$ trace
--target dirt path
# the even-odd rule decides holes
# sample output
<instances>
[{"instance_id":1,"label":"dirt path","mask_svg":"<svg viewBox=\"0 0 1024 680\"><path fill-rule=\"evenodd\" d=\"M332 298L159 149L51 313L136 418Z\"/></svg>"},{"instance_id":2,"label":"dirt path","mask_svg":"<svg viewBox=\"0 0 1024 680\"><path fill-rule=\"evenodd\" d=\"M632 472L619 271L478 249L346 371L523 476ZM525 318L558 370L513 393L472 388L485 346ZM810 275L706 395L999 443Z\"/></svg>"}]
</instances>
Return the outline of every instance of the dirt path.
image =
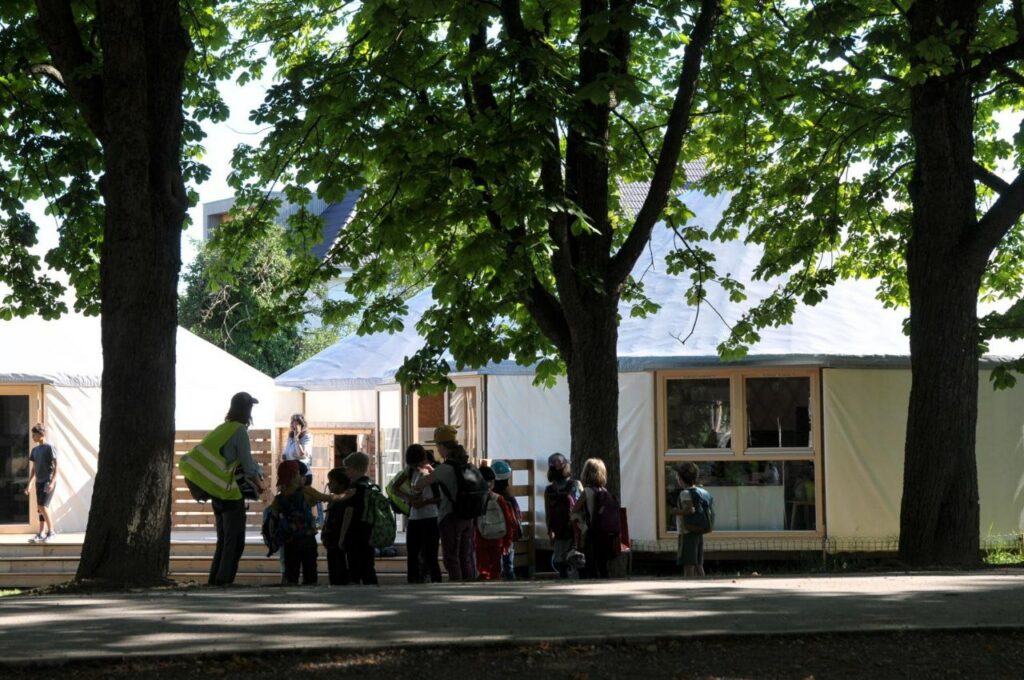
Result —
<instances>
[{"instance_id":1,"label":"dirt path","mask_svg":"<svg viewBox=\"0 0 1024 680\"><path fill-rule=\"evenodd\" d=\"M299 653L207 659L201 661L145 659L126 662L79 662L59 667L16 668L10 677L38 680L59 677L86 680L108 678L168 680L191 677L213 677L257 679L303 678L318 679L358 678L362 680L489 680L539 678L590 680L622 678L695 680L726 679L844 680L979 678L1024 678L1024 631L979 631L973 632L925 632L782 636L752 636L725 638L660 640L641 644L538 644L440 648L394 649L363 653Z\"/></svg>"}]
</instances>

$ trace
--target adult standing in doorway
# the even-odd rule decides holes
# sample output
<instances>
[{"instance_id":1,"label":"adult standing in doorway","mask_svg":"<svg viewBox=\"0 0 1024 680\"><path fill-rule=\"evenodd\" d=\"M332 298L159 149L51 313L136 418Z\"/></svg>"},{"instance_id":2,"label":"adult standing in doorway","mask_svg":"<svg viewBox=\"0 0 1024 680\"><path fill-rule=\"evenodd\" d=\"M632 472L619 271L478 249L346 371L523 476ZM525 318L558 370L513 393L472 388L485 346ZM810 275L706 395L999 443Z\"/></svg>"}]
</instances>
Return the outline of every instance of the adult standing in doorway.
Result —
<instances>
[{"instance_id":1,"label":"adult standing in doorway","mask_svg":"<svg viewBox=\"0 0 1024 680\"><path fill-rule=\"evenodd\" d=\"M310 469L312 465L312 438L307 428L307 421L302 413L294 413L291 418L289 435L282 456L282 460L296 460L305 464Z\"/></svg>"},{"instance_id":2,"label":"adult standing in doorway","mask_svg":"<svg viewBox=\"0 0 1024 680\"><path fill-rule=\"evenodd\" d=\"M24 493L28 495L34 487L36 496L38 515L38 533L28 541L34 543L49 541L55 533L48 506L52 497L56 482L58 465L55 446L46 442L46 427L41 423L37 423L31 429L31 437L35 445L31 451L29 457L31 469L29 479Z\"/></svg>"},{"instance_id":3,"label":"adult standing in doorway","mask_svg":"<svg viewBox=\"0 0 1024 680\"><path fill-rule=\"evenodd\" d=\"M226 585L233 584L245 545L246 501L244 497L228 499L213 497L211 501L215 517L217 543L209 575L209 585ZM241 470L244 484L252 487L258 495L263 493L263 470L253 459L248 434L248 427L252 422L252 406L260 402L246 392L239 392L232 397L229 410L221 427L232 429L230 436L220 449L225 462L229 467L237 465Z\"/></svg>"},{"instance_id":4,"label":"adult standing in doorway","mask_svg":"<svg viewBox=\"0 0 1024 680\"><path fill-rule=\"evenodd\" d=\"M435 428L433 440L426 443L435 443L444 463L434 468L433 472L419 478L413 486L414 490L421 491L435 483L439 484L442 492L439 497L438 522L443 559L450 581L474 581L477 575L473 537L474 520L460 517L454 512L454 500L458 492L457 469L469 463L468 452L457 442L457 427L445 424Z\"/></svg>"}]
</instances>

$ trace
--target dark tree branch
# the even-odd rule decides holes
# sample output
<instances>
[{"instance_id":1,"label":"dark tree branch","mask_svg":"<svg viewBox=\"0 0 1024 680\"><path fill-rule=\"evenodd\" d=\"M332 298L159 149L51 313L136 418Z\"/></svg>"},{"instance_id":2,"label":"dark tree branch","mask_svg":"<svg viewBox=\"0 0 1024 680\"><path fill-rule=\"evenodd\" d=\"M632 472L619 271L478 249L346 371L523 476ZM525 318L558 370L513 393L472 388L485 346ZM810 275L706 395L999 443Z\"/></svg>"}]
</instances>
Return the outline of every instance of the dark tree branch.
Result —
<instances>
[{"instance_id":1,"label":"dark tree branch","mask_svg":"<svg viewBox=\"0 0 1024 680\"><path fill-rule=\"evenodd\" d=\"M649 238L653 228L665 207L676 171L684 137L690 126L692 105L695 97L703 53L711 38L720 7L720 0L702 0L700 13L690 36L690 41L685 50L675 98L649 192L629 234L622 246L609 263L605 286L610 290L618 288L627 277Z\"/></svg>"},{"instance_id":2,"label":"dark tree branch","mask_svg":"<svg viewBox=\"0 0 1024 680\"><path fill-rule=\"evenodd\" d=\"M1021 74L1008 66L1005 65L998 68L997 72L1006 77L1008 81L1013 83L1020 87L1024 88L1024 75Z\"/></svg>"},{"instance_id":3,"label":"dark tree branch","mask_svg":"<svg viewBox=\"0 0 1024 680\"><path fill-rule=\"evenodd\" d=\"M58 73L63 75L62 82L78 104L86 123L99 140L105 140L106 134L103 107L104 86L100 75L90 72L95 70L96 65L91 54L85 47L74 17L69 0L36 0L38 16L38 29L56 66Z\"/></svg>"},{"instance_id":4,"label":"dark tree branch","mask_svg":"<svg viewBox=\"0 0 1024 680\"><path fill-rule=\"evenodd\" d=\"M1024 59L1024 37L1019 36L1016 42L1005 45L986 54L968 71L972 82L976 83L984 81L994 72L1014 61Z\"/></svg>"},{"instance_id":5,"label":"dark tree branch","mask_svg":"<svg viewBox=\"0 0 1024 680\"><path fill-rule=\"evenodd\" d=\"M498 109L498 104L491 84L485 80L482 74L474 73L471 80L473 98L479 111L484 112L494 111ZM483 54L486 49L486 25L481 24L469 39L469 54L478 56Z\"/></svg>"},{"instance_id":6,"label":"dark tree branch","mask_svg":"<svg viewBox=\"0 0 1024 680\"><path fill-rule=\"evenodd\" d=\"M571 355L571 341L569 329L561 304L555 296L533 275L524 302L528 312L541 331L556 347L565 360Z\"/></svg>"},{"instance_id":7,"label":"dark tree branch","mask_svg":"<svg viewBox=\"0 0 1024 680\"><path fill-rule=\"evenodd\" d=\"M63 89L67 89L63 76L57 68L49 64L35 64L28 67L26 71L29 75L36 76L36 75L43 76L52 82L58 85Z\"/></svg>"},{"instance_id":8,"label":"dark tree branch","mask_svg":"<svg viewBox=\"0 0 1024 680\"><path fill-rule=\"evenodd\" d=\"M975 262L983 265L1005 235L1024 215L1024 173L1020 173L1004 190L978 223L976 232L969 245L968 256Z\"/></svg>"},{"instance_id":9,"label":"dark tree branch","mask_svg":"<svg viewBox=\"0 0 1024 680\"><path fill-rule=\"evenodd\" d=\"M997 175L975 161L974 166L974 178L997 193L1002 194L1009 190L1010 184Z\"/></svg>"}]
</instances>

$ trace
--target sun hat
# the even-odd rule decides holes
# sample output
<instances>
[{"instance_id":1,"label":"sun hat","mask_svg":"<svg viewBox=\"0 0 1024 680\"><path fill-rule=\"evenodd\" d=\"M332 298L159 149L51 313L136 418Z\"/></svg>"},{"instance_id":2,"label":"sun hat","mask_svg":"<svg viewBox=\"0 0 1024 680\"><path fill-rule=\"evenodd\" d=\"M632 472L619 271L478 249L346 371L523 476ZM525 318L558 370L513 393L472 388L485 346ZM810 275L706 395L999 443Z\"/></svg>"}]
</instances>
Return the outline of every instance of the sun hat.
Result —
<instances>
[{"instance_id":1,"label":"sun hat","mask_svg":"<svg viewBox=\"0 0 1024 680\"><path fill-rule=\"evenodd\" d=\"M457 442L458 427L450 424L444 424L435 428L433 439L427 441L428 444L441 443L453 443Z\"/></svg>"}]
</instances>

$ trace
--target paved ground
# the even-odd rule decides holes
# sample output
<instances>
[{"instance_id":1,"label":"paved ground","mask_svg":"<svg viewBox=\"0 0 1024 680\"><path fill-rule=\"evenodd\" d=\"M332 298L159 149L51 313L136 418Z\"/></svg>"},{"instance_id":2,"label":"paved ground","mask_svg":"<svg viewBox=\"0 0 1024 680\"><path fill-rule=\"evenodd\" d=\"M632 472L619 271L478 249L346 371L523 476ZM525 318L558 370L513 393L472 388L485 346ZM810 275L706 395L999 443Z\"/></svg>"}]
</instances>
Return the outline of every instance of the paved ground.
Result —
<instances>
[{"instance_id":1,"label":"paved ground","mask_svg":"<svg viewBox=\"0 0 1024 680\"><path fill-rule=\"evenodd\" d=\"M523 582L512 584L454 584L374 588L326 587L204 588L115 594L0 597L0 663L13 664L141 656L307 649L376 649L423 644L553 641L641 640L658 638L727 635L966 629L1012 629L1024 627L1024 573L990 571L978 573L782 578L717 578L694 583L678 580L639 580L586 583Z\"/></svg>"}]
</instances>

